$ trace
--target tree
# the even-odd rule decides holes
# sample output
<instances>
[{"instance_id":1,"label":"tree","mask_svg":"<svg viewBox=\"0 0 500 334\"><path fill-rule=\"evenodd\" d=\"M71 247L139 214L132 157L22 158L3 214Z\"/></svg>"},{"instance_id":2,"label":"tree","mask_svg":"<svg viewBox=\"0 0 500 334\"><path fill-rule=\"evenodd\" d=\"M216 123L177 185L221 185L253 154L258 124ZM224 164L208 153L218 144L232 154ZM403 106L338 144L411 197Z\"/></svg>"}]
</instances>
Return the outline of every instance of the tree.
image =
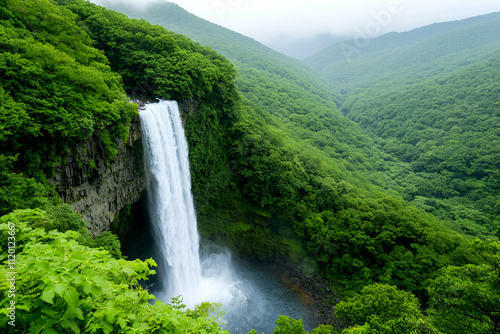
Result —
<instances>
[{"instance_id":1,"label":"tree","mask_svg":"<svg viewBox=\"0 0 500 334\"><path fill-rule=\"evenodd\" d=\"M375 284L364 287L362 291L345 301L342 301L335 306L335 314L352 323L361 325L372 319L376 319L383 322L406 316L421 316L419 300L412 294L405 291L398 290L397 287L384 284Z\"/></svg>"},{"instance_id":2,"label":"tree","mask_svg":"<svg viewBox=\"0 0 500 334\"><path fill-rule=\"evenodd\" d=\"M287 316L280 315L276 322L277 327L274 329L273 334L306 334L309 333L305 331L303 325L302 320L296 320L291 318Z\"/></svg>"},{"instance_id":3,"label":"tree","mask_svg":"<svg viewBox=\"0 0 500 334\"><path fill-rule=\"evenodd\" d=\"M429 292L433 309L431 314L437 326L448 333L500 333L500 241L475 239L471 244L472 251L482 259L483 263L478 265L469 264L459 267L449 267L443 270L440 276L431 282Z\"/></svg>"},{"instance_id":4,"label":"tree","mask_svg":"<svg viewBox=\"0 0 500 334\"><path fill-rule=\"evenodd\" d=\"M351 328L345 330L342 332L348 334L363 333L404 333L427 334L435 334L439 333L421 313L418 299L411 293L404 291L398 290L397 287L383 284L375 284L364 287L361 292L348 299L337 304L335 308L335 314L356 325Z\"/></svg>"}]
</instances>

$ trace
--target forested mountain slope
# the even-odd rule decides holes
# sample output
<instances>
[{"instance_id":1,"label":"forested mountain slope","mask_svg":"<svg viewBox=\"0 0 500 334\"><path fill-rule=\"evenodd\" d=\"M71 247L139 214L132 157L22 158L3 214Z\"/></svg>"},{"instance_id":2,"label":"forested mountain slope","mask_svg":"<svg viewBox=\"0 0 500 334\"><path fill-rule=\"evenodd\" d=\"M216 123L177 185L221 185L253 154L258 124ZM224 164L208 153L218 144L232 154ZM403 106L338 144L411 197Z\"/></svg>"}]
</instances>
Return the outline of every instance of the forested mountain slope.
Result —
<instances>
[{"instance_id":1,"label":"forested mountain slope","mask_svg":"<svg viewBox=\"0 0 500 334\"><path fill-rule=\"evenodd\" d=\"M340 44L329 47L306 61L322 69L329 82L344 93L343 113L369 131L384 151L409 164L411 173L402 183L405 197L416 205L454 224L456 229L471 235L493 235L499 232L499 198L498 177L500 156L498 150L499 144L498 129L499 103L500 13L494 13L461 21L438 24L399 34L389 34L370 41L369 45L350 59L339 57Z\"/></svg>"},{"instance_id":2,"label":"forested mountain slope","mask_svg":"<svg viewBox=\"0 0 500 334\"><path fill-rule=\"evenodd\" d=\"M347 41L332 45L304 61L322 72L323 77L338 91L358 91L396 84L412 83L430 78L448 74L459 68L483 59L493 50L497 49L500 38L498 33L500 29L499 25L500 13L493 13L459 21L435 24L403 33L390 33L372 40L354 41Z\"/></svg>"}]
</instances>

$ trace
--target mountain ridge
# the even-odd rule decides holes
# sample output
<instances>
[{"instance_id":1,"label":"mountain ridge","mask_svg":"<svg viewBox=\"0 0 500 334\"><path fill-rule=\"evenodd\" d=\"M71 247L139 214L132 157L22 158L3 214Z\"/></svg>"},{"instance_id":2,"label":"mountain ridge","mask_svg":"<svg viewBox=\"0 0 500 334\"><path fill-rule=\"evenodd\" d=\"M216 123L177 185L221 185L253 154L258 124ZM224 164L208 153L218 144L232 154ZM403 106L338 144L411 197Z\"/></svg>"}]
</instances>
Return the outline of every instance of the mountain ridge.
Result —
<instances>
[{"instance_id":1,"label":"mountain ridge","mask_svg":"<svg viewBox=\"0 0 500 334\"><path fill-rule=\"evenodd\" d=\"M368 52L377 47L384 49L390 47L392 43L404 44L398 46L409 46L432 36L472 25L488 22L500 18L500 11L487 14L471 17L466 19L442 22L435 23L402 32L390 32L374 38L369 39L370 43L364 47L358 48L358 55ZM320 70L326 66L320 62L325 62L322 58L330 57L332 62L337 61L345 60L345 53L338 54L338 50L332 49L340 49L341 44L349 43L354 44L355 39L347 39L341 42L333 44L321 50L314 55L303 59L303 61ZM384 44L387 39L388 45ZM381 45L376 44L381 41Z\"/></svg>"}]
</instances>

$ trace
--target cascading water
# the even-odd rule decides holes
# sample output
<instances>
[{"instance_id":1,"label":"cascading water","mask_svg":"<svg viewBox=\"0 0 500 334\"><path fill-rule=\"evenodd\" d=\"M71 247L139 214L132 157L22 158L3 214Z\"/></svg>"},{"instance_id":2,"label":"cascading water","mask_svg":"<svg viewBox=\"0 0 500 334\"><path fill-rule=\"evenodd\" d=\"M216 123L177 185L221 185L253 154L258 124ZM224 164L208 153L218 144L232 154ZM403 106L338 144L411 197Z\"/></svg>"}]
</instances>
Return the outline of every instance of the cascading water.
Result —
<instances>
[{"instance_id":1,"label":"cascading water","mask_svg":"<svg viewBox=\"0 0 500 334\"><path fill-rule=\"evenodd\" d=\"M208 271L218 275L202 275L199 253L199 238L192 194L187 145L177 103L173 101L161 101L157 103L149 104L140 113L147 174L148 209L154 232L154 238L159 254L155 259L158 264L157 271L158 279L162 282L160 290L156 290L155 295L165 302L169 302L171 298L181 295L188 308L204 301L226 303L231 301L235 295L241 295L235 287L237 283L231 277L229 261L219 262L215 271L212 264Z\"/></svg>"},{"instance_id":2,"label":"cascading water","mask_svg":"<svg viewBox=\"0 0 500 334\"><path fill-rule=\"evenodd\" d=\"M158 263L156 279L160 281L159 288L154 288L152 292L161 300L168 303L172 297L181 295L185 304L190 308L204 301L221 303L226 313L225 320L231 333L246 333L252 328L270 333L279 314L285 314L305 319L309 314L303 310L303 305L298 301L265 272L253 272L240 265L236 274L228 253L208 254L200 263L199 246L199 238L191 188L187 145L177 103L173 101L162 101L146 105L145 109L140 111L148 186L147 190L149 219L153 230L153 238L158 250L154 260Z\"/></svg>"},{"instance_id":3,"label":"cascading water","mask_svg":"<svg viewBox=\"0 0 500 334\"><path fill-rule=\"evenodd\" d=\"M163 101L153 104L149 104L145 110L140 112L148 175L148 187L149 209L160 251L164 256L157 260L160 278L167 278L168 284L163 296L168 298L181 294L187 299L191 291L198 290L202 279L199 255L199 239L192 195L188 156L188 148L176 101Z\"/></svg>"}]
</instances>

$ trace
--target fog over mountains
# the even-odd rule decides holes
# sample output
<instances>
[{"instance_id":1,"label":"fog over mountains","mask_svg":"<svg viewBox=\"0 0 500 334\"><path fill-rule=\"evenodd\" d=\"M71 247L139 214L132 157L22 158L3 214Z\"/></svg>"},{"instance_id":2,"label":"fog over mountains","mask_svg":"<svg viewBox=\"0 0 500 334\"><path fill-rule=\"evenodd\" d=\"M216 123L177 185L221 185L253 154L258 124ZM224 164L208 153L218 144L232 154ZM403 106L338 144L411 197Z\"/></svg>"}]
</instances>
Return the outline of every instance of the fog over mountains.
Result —
<instances>
[{"instance_id":1,"label":"fog over mountains","mask_svg":"<svg viewBox=\"0 0 500 334\"><path fill-rule=\"evenodd\" d=\"M303 59L334 43L367 35L372 38L391 32L401 32L439 22L459 20L500 10L499 1L486 0L472 1L468 0L431 2L427 1L399 0L384 1L380 0L332 1L313 0L309 1L297 1L231 0L198 1L170 0L194 15L252 38L277 51L299 59ZM139 10L148 10L152 6L166 1L162 0L149 0L145 1L129 0L90 0L99 4L108 4L114 6L120 4Z\"/></svg>"}]
</instances>

